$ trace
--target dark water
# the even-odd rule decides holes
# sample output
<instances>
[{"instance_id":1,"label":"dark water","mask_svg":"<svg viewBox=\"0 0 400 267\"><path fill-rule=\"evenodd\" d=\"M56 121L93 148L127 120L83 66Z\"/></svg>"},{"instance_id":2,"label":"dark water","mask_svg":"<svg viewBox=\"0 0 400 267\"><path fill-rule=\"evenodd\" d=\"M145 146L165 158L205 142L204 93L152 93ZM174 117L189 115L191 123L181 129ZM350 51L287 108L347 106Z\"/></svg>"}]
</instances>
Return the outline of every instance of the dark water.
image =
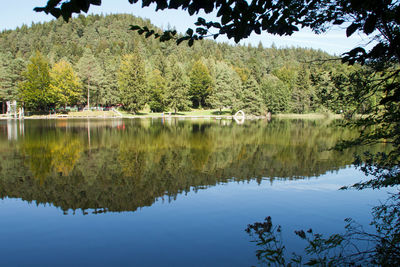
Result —
<instances>
[{"instance_id":1,"label":"dark water","mask_svg":"<svg viewBox=\"0 0 400 267\"><path fill-rule=\"evenodd\" d=\"M386 197L384 192L368 190L360 191L338 191L339 187L361 181L362 174L350 166L356 149L343 152L327 150L339 141L357 135L356 131L338 127L335 122L281 121L248 121L240 125L233 121L217 120L28 120L24 122L0 121L0 253L0 265L78 266L97 265L176 266L248 266L257 264L255 253L256 247L244 230L248 225L269 216L284 229L283 237L289 250L299 251L303 243L293 234L293 230L313 228L317 232L330 233L343 231L345 217L351 217L362 223L370 222L370 208Z\"/></svg>"}]
</instances>

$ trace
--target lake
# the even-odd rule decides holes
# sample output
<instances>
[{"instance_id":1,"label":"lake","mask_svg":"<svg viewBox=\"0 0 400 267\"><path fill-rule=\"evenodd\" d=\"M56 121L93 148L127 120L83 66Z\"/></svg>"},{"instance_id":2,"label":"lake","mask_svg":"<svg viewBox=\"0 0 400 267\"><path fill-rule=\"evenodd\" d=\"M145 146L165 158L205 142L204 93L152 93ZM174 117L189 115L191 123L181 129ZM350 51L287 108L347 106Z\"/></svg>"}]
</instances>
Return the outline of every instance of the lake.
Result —
<instances>
[{"instance_id":1,"label":"lake","mask_svg":"<svg viewBox=\"0 0 400 267\"><path fill-rule=\"evenodd\" d=\"M362 173L351 165L354 153L363 153L356 149L340 152L328 149L341 140L357 136L356 130L341 128L338 121L261 120L246 121L242 124L227 120L135 119L107 119L73 120L49 120L0 121L0 238L0 264L4 266L78 266L97 265L164 266L249 266L259 264L255 254L257 247L245 230L248 224L262 221L270 215L275 223L282 226L285 245L292 251L300 252L304 242L294 234L294 230L313 228L315 232L327 234L343 231L345 217L351 217L363 224L368 224L371 219L370 209L388 196L384 191L362 190L337 190L344 185L349 185L363 179ZM371 147L372 152L380 148Z\"/></svg>"}]
</instances>

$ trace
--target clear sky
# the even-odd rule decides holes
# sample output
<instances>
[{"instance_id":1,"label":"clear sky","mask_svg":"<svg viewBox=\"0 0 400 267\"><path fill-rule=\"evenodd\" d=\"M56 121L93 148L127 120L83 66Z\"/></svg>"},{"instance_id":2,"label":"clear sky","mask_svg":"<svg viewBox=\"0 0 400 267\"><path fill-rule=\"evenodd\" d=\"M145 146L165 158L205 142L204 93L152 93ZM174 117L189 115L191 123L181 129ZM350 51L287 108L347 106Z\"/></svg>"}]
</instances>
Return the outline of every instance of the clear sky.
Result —
<instances>
[{"instance_id":1,"label":"clear sky","mask_svg":"<svg viewBox=\"0 0 400 267\"><path fill-rule=\"evenodd\" d=\"M302 30L292 36L283 37L270 35L265 33L258 35L254 34L249 38L241 42L241 44L246 44L250 43L257 46L260 40L264 47L270 47L273 43L278 47L309 47L322 50L332 54L338 55L355 47L358 45L367 43L367 39L364 39L360 36L355 35L350 38L346 38L344 30L337 29L321 35L316 35L308 30ZM192 24L197 20L195 16L191 17L185 12L177 10L171 10L154 12L155 7L141 8L139 3L132 5L126 0L102 0L102 4L100 7L94 6L90 8L89 13L103 14L118 13L128 13L137 16L150 19L153 24L160 27L165 28L169 25L176 28L179 32L183 32L189 27L196 27ZM17 1L1 0L2 6L0 13L0 30L9 29L14 29L24 24L29 25L33 22L42 22L52 20L53 16L42 13L33 12L33 8L37 6L44 6L48 0L21 0ZM216 19L213 15L200 14L203 18ZM227 41L227 39L222 38L218 38L217 41ZM233 44L233 41L228 41Z\"/></svg>"}]
</instances>

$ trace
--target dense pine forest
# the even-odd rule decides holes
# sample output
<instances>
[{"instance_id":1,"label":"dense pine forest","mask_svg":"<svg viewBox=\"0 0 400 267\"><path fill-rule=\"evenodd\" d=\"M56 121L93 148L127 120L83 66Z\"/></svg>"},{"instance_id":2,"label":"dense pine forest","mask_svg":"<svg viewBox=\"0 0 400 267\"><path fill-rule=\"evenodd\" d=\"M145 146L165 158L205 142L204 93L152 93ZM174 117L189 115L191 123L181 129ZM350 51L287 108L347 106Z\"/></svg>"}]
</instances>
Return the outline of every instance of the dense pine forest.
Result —
<instances>
[{"instance_id":1,"label":"dense pine forest","mask_svg":"<svg viewBox=\"0 0 400 267\"><path fill-rule=\"evenodd\" d=\"M3 104L1 111L5 112L5 101L16 100L24 105L25 110L42 112L77 105L81 106L100 107L121 105L124 109L136 113L145 108L153 112L182 111L197 108L229 109L234 112L240 109L255 115L263 115L267 112L276 113L295 113L324 112L337 113L355 111L365 113L376 101L374 94L361 105L355 106L354 101L348 101L357 96L349 82L364 74L366 70L357 65L351 66L343 64L327 53L311 49L297 48L265 48L260 44L256 47L252 46L234 45L207 40L198 41L190 48L184 43L177 45L173 42L160 42L155 39L139 35L129 29L130 24L157 28L149 21L129 15L81 15L67 23L60 20L20 27L15 30L3 31L0 35L0 100Z\"/></svg>"}]
</instances>

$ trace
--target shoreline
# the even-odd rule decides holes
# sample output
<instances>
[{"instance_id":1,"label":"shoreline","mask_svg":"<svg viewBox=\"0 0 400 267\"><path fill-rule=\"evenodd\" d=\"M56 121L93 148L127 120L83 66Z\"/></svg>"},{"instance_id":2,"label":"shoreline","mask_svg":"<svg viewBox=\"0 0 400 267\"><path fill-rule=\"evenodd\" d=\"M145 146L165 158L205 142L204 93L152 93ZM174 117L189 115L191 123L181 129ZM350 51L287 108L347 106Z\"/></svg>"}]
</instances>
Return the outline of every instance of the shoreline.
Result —
<instances>
[{"instance_id":1,"label":"shoreline","mask_svg":"<svg viewBox=\"0 0 400 267\"><path fill-rule=\"evenodd\" d=\"M114 116L96 115L98 116L81 115L83 116L67 115L35 115L31 116L26 116L22 118L13 118L2 116L0 116L0 120L17 120L48 119L164 119L169 119L173 118L188 119L233 119L236 117L232 115L163 115L136 115ZM332 119L343 119L343 115L339 114L307 113L309 114L275 114L270 117L273 119L296 119L309 120ZM244 118L251 120L255 119L269 119L265 116L255 116L251 115ZM239 116L235 118L243 118Z\"/></svg>"}]
</instances>

